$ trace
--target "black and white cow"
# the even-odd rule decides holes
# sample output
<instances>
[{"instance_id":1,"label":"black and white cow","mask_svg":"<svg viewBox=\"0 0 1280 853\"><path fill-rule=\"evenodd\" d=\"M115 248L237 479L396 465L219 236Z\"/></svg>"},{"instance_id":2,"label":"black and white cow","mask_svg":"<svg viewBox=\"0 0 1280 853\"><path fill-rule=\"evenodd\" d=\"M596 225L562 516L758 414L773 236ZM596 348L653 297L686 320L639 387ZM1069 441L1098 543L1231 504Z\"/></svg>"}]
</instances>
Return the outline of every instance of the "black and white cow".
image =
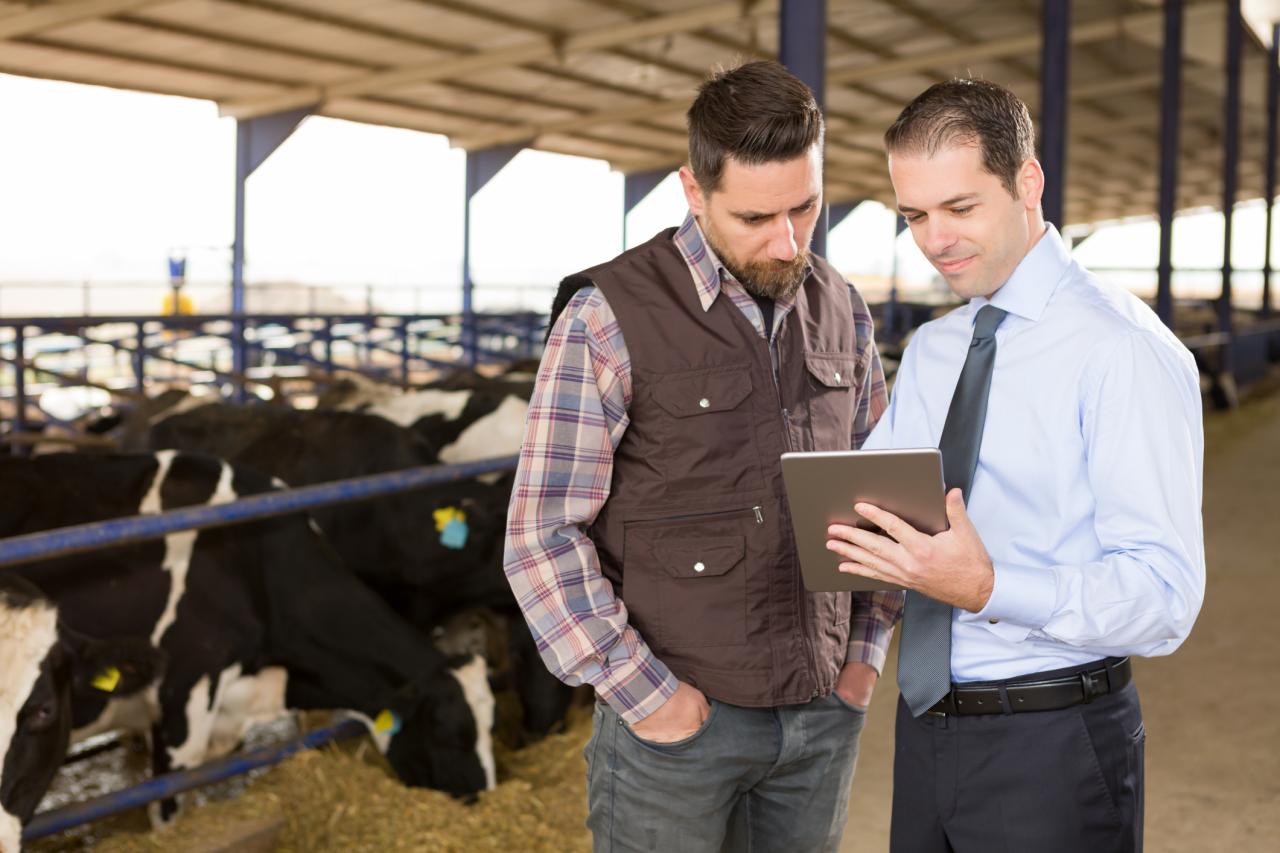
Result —
<instances>
[{"instance_id":1,"label":"black and white cow","mask_svg":"<svg viewBox=\"0 0 1280 853\"><path fill-rule=\"evenodd\" d=\"M494 705L483 658L448 659L351 573L305 515L294 515L223 528L175 533L160 539L8 569L42 591L62 628L105 640L141 641L167 659L163 671L140 691L71 693L69 727L75 740L113 727L145 731L151 739L154 772L191 767L234 748L252 723L278 716L287 709L350 709L370 721L382 720L374 735L402 781L466 797L495 784L490 734ZM0 459L0 537L129 515L224 502L274 489L269 478L211 457L167 451L146 455L100 456L61 454L31 459ZM48 768L21 763L9 753L14 734L0 744L5 756L5 782L25 789ZM0 690L25 705L24 688L6 667L0 671ZM51 641L49 616L44 616L44 636Z\"/></svg>"},{"instance_id":2,"label":"black and white cow","mask_svg":"<svg viewBox=\"0 0 1280 853\"><path fill-rule=\"evenodd\" d=\"M533 382L505 377L489 378L467 371L459 371L425 388L406 392L395 386L377 383L354 374L341 379L318 401L319 410L350 411L376 415L418 432L435 448L440 463L451 464L519 453Z\"/></svg>"},{"instance_id":3,"label":"black and white cow","mask_svg":"<svg viewBox=\"0 0 1280 853\"><path fill-rule=\"evenodd\" d=\"M431 612L418 614L425 621L456 608L459 602L487 605L510 597L501 569L501 549L508 489L476 481L465 481L317 510L311 513L348 566L393 602L401 602L406 591L425 590L424 604ZM270 406L242 406L220 403L185 412L159 422L151 430L151 447L203 453L227 459L239 468L259 471L296 487L438 463L437 451L421 435L378 416L347 411L302 411Z\"/></svg>"},{"instance_id":4,"label":"black and white cow","mask_svg":"<svg viewBox=\"0 0 1280 853\"><path fill-rule=\"evenodd\" d=\"M462 608L481 607L497 610L509 624L510 659L520 663L507 680L521 697L525 738L535 740L562 725L572 692L551 675L542 663L502 570L503 539L512 478L508 474L490 483L479 480L447 484L313 513L347 564L416 626L428 631ZM452 462L517 453L527 406L527 384L465 376L452 379L450 388L427 390L455 397L418 398L422 405L412 413L414 427L403 427L378 414L340 410L297 411L268 406L209 405L159 421L151 430L151 446L209 453L267 473L295 487L440 462L438 447L459 449ZM452 408L428 410L442 400L449 400Z\"/></svg>"},{"instance_id":5,"label":"black and white cow","mask_svg":"<svg viewBox=\"0 0 1280 853\"><path fill-rule=\"evenodd\" d=\"M16 853L20 848L21 825L28 821L64 759L73 725L73 708L85 698L108 687L121 699L135 694L157 679L162 658L147 641L96 642L59 625L57 607L22 577L0 570L0 743L4 748L0 771L0 853Z\"/></svg>"}]
</instances>

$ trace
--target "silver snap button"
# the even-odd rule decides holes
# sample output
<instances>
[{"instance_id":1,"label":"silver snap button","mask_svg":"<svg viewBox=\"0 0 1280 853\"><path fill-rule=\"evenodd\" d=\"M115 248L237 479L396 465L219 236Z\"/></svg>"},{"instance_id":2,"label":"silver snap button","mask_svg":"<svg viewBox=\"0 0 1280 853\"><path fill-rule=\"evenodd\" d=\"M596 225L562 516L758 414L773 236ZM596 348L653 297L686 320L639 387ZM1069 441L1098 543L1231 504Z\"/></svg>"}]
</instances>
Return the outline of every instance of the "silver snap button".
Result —
<instances>
[{"instance_id":1,"label":"silver snap button","mask_svg":"<svg viewBox=\"0 0 1280 853\"><path fill-rule=\"evenodd\" d=\"M702 408L709 408L710 402L708 398L703 398L699 400L698 405Z\"/></svg>"},{"instance_id":2,"label":"silver snap button","mask_svg":"<svg viewBox=\"0 0 1280 853\"><path fill-rule=\"evenodd\" d=\"M999 624L999 619L994 618L990 618L989 620L988 618L989 625L990 624L994 625Z\"/></svg>"},{"instance_id":3,"label":"silver snap button","mask_svg":"<svg viewBox=\"0 0 1280 853\"><path fill-rule=\"evenodd\" d=\"M700 573L706 569L705 564L701 562L696 562L693 567L694 571Z\"/></svg>"},{"instance_id":4,"label":"silver snap button","mask_svg":"<svg viewBox=\"0 0 1280 853\"><path fill-rule=\"evenodd\" d=\"M841 381L841 375L839 372L835 372L834 376L834 380L838 382Z\"/></svg>"}]
</instances>

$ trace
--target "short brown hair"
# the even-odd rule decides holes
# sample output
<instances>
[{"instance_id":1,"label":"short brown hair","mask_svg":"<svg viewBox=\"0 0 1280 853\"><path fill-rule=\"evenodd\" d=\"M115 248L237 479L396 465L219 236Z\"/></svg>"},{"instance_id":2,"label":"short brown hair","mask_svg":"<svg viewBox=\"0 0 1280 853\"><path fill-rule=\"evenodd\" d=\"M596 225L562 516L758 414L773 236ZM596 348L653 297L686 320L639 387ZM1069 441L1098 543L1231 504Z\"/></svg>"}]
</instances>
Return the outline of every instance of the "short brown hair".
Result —
<instances>
[{"instance_id":1,"label":"short brown hair","mask_svg":"<svg viewBox=\"0 0 1280 853\"><path fill-rule=\"evenodd\" d=\"M945 147L956 145L976 145L980 150L984 169L998 178L1013 197L1018 197L1017 176L1023 164L1035 156L1033 127L1027 106L1010 91L996 84L982 80L957 78L931 86L906 106L884 135L885 148L891 155L896 152L932 156Z\"/></svg>"},{"instance_id":2,"label":"short brown hair","mask_svg":"<svg viewBox=\"0 0 1280 853\"><path fill-rule=\"evenodd\" d=\"M807 153L814 144L821 146L824 136L824 123L822 113L810 88L775 61L752 61L732 69L718 72L703 83L687 114L689 134L689 163L695 178L705 193L718 189L727 157L751 165L794 159Z\"/></svg>"}]
</instances>

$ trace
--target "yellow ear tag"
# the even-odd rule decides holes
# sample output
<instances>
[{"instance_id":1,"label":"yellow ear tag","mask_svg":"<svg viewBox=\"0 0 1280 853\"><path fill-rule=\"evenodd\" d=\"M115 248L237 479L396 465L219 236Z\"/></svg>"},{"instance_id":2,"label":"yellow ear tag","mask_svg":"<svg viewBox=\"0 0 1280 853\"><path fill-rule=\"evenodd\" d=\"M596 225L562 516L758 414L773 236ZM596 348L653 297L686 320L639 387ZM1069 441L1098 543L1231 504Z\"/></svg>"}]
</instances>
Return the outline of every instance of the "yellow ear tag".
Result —
<instances>
[{"instance_id":1,"label":"yellow ear tag","mask_svg":"<svg viewBox=\"0 0 1280 853\"><path fill-rule=\"evenodd\" d=\"M120 671L117 667L111 666L103 670L93 678L91 685L102 692L113 693L120 683L122 676Z\"/></svg>"},{"instance_id":2,"label":"yellow ear tag","mask_svg":"<svg viewBox=\"0 0 1280 853\"><path fill-rule=\"evenodd\" d=\"M401 727L401 722L399 717L392 711L388 709L384 709L377 716L374 721L374 728L376 732L393 736L399 732Z\"/></svg>"},{"instance_id":3,"label":"yellow ear tag","mask_svg":"<svg viewBox=\"0 0 1280 853\"><path fill-rule=\"evenodd\" d=\"M444 507L433 511L433 516L437 532L444 532L449 523L454 520L466 522L466 513L456 507Z\"/></svg>"}]
</instances>

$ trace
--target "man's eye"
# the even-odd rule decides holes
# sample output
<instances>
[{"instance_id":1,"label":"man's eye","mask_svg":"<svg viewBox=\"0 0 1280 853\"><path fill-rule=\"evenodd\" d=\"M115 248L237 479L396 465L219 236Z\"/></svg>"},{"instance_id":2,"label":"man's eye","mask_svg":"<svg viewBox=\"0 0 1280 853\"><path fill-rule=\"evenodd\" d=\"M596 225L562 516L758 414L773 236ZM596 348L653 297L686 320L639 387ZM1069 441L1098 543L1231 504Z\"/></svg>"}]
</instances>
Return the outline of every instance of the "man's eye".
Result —
<instances>
[{"instance_id":1,"label":"man's eye","mask_svg":"<svg viewBox=\"0 0 1280 853\"><path fill-rule=\"evenodd\" d=\"M952 211L955 215L962 216L966 215L973 210L973 206L967 206L965 207L961 207L953 208Z\"/></svg>"}]
</instances>

